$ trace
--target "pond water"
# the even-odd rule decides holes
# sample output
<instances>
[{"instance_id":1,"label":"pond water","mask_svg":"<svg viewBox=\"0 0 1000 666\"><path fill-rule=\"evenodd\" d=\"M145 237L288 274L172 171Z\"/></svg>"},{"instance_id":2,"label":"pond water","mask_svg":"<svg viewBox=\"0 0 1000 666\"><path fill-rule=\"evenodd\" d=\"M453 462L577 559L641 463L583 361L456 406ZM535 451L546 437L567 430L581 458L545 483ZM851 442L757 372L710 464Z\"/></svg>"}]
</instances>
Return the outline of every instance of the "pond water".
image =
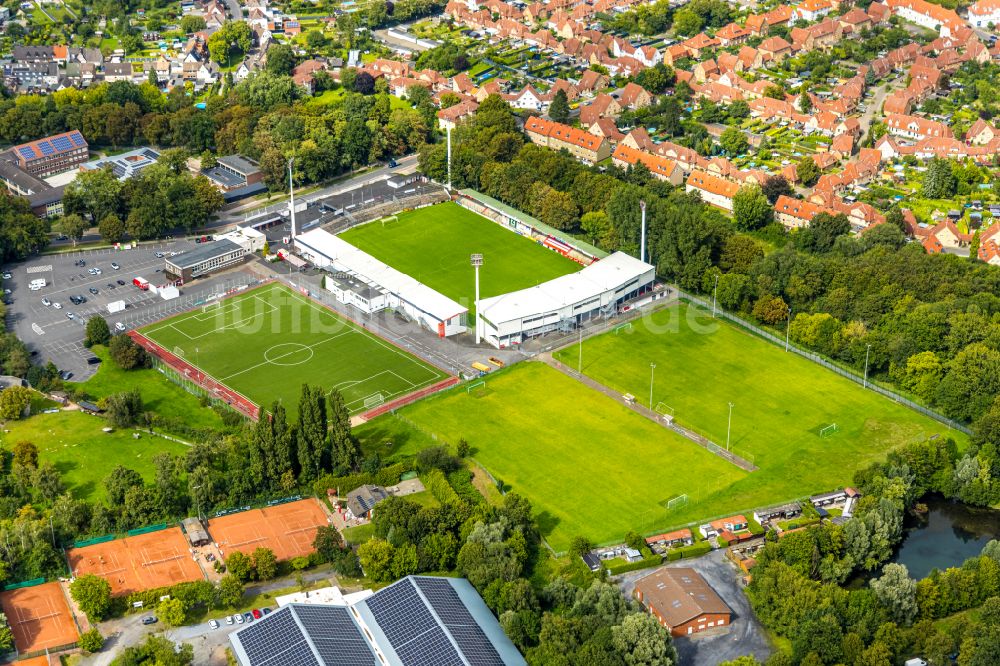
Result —
<instances>
[{"instance_id":1,"label":"pond water","mask_svg":"<svg viewBox=\"0 0 1000 666\"><path fill-rule=\"evenodd\" d=\"M986 508L973 507L937 496L929 496L921 500L928 508L927 514L917 517L908 514L904 524L904 538L891 562L907 565L910 577L918 580L924 578L935 568L943 570L949 567L960 566L966 559L978 555L987 542L993 539L1000 539L1000 511Z\"/></svg>"}]
</instances>

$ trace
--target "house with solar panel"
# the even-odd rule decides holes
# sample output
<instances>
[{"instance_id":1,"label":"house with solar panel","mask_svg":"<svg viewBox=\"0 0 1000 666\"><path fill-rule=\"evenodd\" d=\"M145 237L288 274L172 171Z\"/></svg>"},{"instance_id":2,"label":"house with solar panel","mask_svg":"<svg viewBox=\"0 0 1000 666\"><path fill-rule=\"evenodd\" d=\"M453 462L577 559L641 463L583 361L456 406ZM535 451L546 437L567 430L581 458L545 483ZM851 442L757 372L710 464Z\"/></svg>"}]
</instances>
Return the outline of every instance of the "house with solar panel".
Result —
<instances>
[{"instance_id":1,"label":"house with solar panel","mask_svg":"<svg viewBox=\"0 0 1000 666\"><path fill-rule=\"evenodd\" d=\"M363 485L347 494L347 507L350 513L349 518L370 519L375 505L389 497L389 493L382 486L368 485Z\"/></svg>"},{"instance_id":2,"label":"house with solar panel","mask_svg":"<svg viewBox=\"0 0 1000 666\"><path fill-rule=\"evenodd\" d=\"M37 177L42 178L73 169L87 161L89 154L87 142L78 130L71 131L15 146L12 151L18 167L27 173Z\"/></svg>"},{"instance_id":3,"label":"house with solar panel","mask_svg":"<svg viewBox=\"0 0 1000 666\"><path fill-rule=\"evenodd\" d=\"M230 634L229 639L240 666L519 666L527 664L473 586L466 579L408 576L362 600L348 605L306 604L292 603Z\"/></svg>"},{"instance_id":4,"label":"house with solar panel","mask_svg":"<svg viewBox=\"0 0 1000 666\"><path fill-rule=\"evenodd\" d=\"M124 181L136 175L144 169L156 163L160 156L159 152L149 147L144 147L132 151L91 161L80 166L81 171L108 168L119 180Z\"/></svg>"}]
</instances>

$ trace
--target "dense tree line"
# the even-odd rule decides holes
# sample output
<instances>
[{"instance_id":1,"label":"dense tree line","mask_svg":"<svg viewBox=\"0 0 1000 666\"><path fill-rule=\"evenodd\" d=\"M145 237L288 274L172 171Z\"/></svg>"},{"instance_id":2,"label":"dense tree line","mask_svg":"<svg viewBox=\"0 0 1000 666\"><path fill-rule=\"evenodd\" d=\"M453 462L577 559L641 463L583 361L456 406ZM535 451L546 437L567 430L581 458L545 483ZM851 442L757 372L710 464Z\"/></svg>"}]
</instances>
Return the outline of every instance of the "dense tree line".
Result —
<instances>
[{"instance_id":1,"label":"dense tree line","mask_svg":"<svg viewBox=\"0 0 1000 666\"><path fill-rule=\"evenodd\" d=\"M1000 615L1000 542L991 541L980 555L957 567L935 572L919 582L911 579L905 566L889 563L865 586L841 587L856 572L875 572L889 559L902 536L902 515L929 491L959 498L977 481L968 479L967 466L991 465L992 447L975 447L960 457L954 442L949 440L914 443L889 454L887 460L859 472L854 480L864 495L851 520L842 526L826 523L815 528L772 539L759 554L747 593L759 617L770 629L790 640L792 655L776 655L774 663L870 665L891 663L919 653L937 666L951 663L947 655L960 651L959 662L962 666L995 663ZM946 631L935 626L932 621L957 612L983 606L981 621L964 620L960 631Z\"/></svg>"}]
</instances>

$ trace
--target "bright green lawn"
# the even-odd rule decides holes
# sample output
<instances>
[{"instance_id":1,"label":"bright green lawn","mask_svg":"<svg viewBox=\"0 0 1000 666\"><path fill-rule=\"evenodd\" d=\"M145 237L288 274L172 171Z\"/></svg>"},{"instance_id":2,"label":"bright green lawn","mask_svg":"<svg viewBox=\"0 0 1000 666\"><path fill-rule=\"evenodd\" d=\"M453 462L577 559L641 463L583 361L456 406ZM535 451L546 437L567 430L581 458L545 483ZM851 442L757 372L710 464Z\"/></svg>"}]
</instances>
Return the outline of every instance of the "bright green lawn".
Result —
<instances>
[{"instance_id":1,"label":"bright green lawn","mask_svg":"<svg viewBox=\"0 0 1000 666\"><path fill-rule=\"evenodd\" d=\"M266 408L279 399L294 417L303 383L341 391L351 412L364 410L366 399L380 392L385 402L398 395L409 393L444 378L444 373L287 288L278 284L270 284L225 300L210 310L199 309L147 326L141 332L170 351L179 352L186 359L216 379Z\"/></svg>"},{"instance_id":2,"label":"bright green lawn","mask_svg":"<svg viewBox=\"0 0 1000 666\"><path fill-rule=\"evenodd\" d=\"M484 254L484 264L480 274L482 299L533 286L580 269L578 264L458 205L450 202L399 214L398 220L384 226L378 222L356 227L342 234L342 238L366 252L473 310L475 295L475 279L469 256L474 253Z\"/></svg>"},{"instance_id":3,"label":"bright green lawn","mask_svg":"<svg viewBox=\"0 0 1000 666\"><path fill-rule=\"evenodd\" d=\"M540 528L556 550L565 550L574 536L583 534L599 543L618 541L631 529L647 531L661 527L667 516L660 503L705 483L729 485L746 477L748 473L557 371L539 363L523 363L487 378L487 391L470 394L462 387L414 404L401 412L423 429L438 433L442 442L455 443L462 436L472 445L472 456L509 487L529 498L537 511ZM391 414L374 422L396 419Z\"/></svg>"},{"instance_id":4,"label":"bright green lawn","mask_svg":"<svg viewBox=\"0 0 1000 666\"><path fill-rule=\"evenodd\" d=\"M882 397L815 364L686 305L662 309L635 322L631 332L608 333L583 342L583 371L606 385L648 400L652 362L656 364L653 402L672 408L676 420L725 446L729 402L733 403L731 445L738 454L751 454L759 470L729 487L690 506L684 513L692 518L724 512L728 506L740 510L829 490L851 482L854 471L882 457L891 448L938 433L964 441L964 437L929 418ZM574 345L557 353L556 357L576 369L579 349ZM819 430L836 422L840 432L826 438L820 437Z\"/></svg>"},{"instance_id":5,"label":"bright green lawn","mask_svg":"<svg viewBox=\"0 0 1000 666\"><path fill-rule=\"evenodd\" d=\"M41 461L53 461L65 482L75 497L90 500L104 496L103 480L117 464L121 464L137 471L148 481L152 481L154 476L153 457L162 451L182 455L188 450L185 445L144 433L140 439L134 439L131 430L118 430L107 434L101 429L109 424L105 419L78 411L63 411L53 414L37 414L23 421L7 422L8 433L2 435L5 446L9 449L18 441L31 441L38 447Z\"/></svg>"},{"instance_id":6,"label":"bright green lawn","mask_svg":"<svg viewBox=\"0 0 1000 666\"><path fill-rule=\"evenodd\" d=\"M220 430L224 428L221 417L211 408L202 406L199 399L165 378L161 373L153 369L123 371L110 359L105 347L94 347L92 350L103 362L94 376L79 385L79 389L95 401L112 394L134 389L139 389L146 410L153 412L166 419L174 419L182 421L191 428Z\"/></svg>"}]
</instances>

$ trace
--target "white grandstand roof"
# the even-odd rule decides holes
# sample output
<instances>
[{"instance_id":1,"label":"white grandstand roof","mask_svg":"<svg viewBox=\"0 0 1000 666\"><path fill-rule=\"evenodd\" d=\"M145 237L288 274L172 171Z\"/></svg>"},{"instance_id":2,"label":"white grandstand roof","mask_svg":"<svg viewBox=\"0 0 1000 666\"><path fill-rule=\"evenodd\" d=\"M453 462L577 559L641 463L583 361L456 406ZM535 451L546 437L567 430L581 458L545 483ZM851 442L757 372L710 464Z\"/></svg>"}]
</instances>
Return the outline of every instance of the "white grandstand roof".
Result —
<instances>
[{"instance_id":1,"label":"white grandstand roof","mask_svg":"<svg viewBox=\"0 0 1000 666\"><path fill-rule=\"evenodd\" d=\"M654 270L653 266L621 252L615 253L592 264L575 273L559 277L536 286L481 300L479 310L483 317L495 325L552 312L597 298L606 292L615 290L631 281Z\"/></svg>"},{"instance_id":2,"label":"white grandstand roof","mask_svg":"<svg viewBox=\"0 0 1000 666\"><path fill-rule=\"evenodd\" d=\"M295 241L330 260L341 270L355 274L367 281L374 283L436 319L440 321L446 321L454 317L468 312L467 308L413 278L380 261L340 238L320 228L317 228L296 236Z\"/></svg>"}]
</instances>

